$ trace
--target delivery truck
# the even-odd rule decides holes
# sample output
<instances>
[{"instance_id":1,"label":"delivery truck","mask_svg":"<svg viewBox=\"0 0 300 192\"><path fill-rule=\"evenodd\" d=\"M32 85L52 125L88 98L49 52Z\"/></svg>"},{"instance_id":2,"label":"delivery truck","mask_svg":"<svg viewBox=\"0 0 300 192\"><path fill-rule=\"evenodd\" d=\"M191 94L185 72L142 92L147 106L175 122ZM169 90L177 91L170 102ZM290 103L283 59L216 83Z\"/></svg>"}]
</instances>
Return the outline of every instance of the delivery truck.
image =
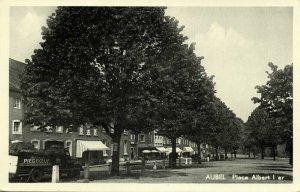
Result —
<instances>
[{"instance_id":1,"label":"delivery truck","mask_svg":"<svg viewBox=\"0 0 300 192\"><path fill-rule=\"evenodd\" d=\"M44 150L39 150L35 149L31 143L26 143L21 142L17 143L13 143L10 148L9 153L10 162L9 169L9 176L10 182L39 182L47 175L51 175L53 165L59 165L59 175L69 177L76 177L80 175L80 171L83 170L82 166L80 161L76 159L72 159L70 155L68 150L60 148L51 148Z\"/></svg>"}]
</instances>

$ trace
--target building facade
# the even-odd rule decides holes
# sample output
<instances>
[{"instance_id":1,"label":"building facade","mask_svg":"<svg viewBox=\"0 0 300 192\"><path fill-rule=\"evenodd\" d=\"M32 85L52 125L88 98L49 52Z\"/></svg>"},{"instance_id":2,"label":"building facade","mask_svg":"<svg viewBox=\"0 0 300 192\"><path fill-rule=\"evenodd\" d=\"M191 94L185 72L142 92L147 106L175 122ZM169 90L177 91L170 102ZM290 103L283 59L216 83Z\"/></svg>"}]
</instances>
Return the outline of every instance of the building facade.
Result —
<instances>
[{"instance_id":1,"label":"building facade","mask_svg":"<svg viewBox=\"0 0 300 192\"><path fill-rule=\"evenodd\" d=\"M160 150L165 149L166 156L170 153L171 149L171 140L165 136L159 135L157 131L151 131L147 133L135 134L131 134L131 159L140 159L144 156L143 152L144 150L148 150L152 151L155 150L160 152L161 153L165 153ZM197 154L198 152L196 143L191 141L190 140L183 137L181 137L176 139L176 145L177 149L175 149L181 152L177 154L181 155L179 156L189 157L194 154ZM201 145L201 155L206 157L210 152L209 147L207 144L203 143ZM159 155L152 155L156 157Z\"/></svg>"},{"instance_id":2,"label":"building facade","mask_svg":"<svg viewBox=\"0 0 300 192\"><path fill-rule=\"evenodd\" d=\"M83 125L77 128L77 130L71 130L67 128L59 127L47 127L47 131L40 131L39 127L24 124L24 107L22 103L22 97L20 89L20 76L23 72L26 66L27 65L23 63L9 58L9 144L16 142L29 142L33 144L36 149L61 148L67 148L72 158L77 158L84 159L85 154L85 149L82 149L81 142L87 141L102 142L100 143L94 143L97 145L102 144L108 148L107 150L100 150L90 151L90 164L101 164L107 162L111 159L113 148L112 140L106 133L102 127L91 127L87 125ZM121 137L120 148L120 160L125 161L130 159L130 134L126 130ZM94 142L88 142L92 144Z\"/></svg>"},{"instance_id":3,"label":"building facade","mask_svg":"<svg viewBox=\"0 0 300 192\"><path fill-rule=\"evenodd\" d=\"M9 143L20 142L18 141L23 141L23 123L22 121L24 117L23 106L21 100L22 98L20 90L20 74L22 74L25 68L25 64L21 62L11 59L9 59Z\"/></svg>"}]
</instances>

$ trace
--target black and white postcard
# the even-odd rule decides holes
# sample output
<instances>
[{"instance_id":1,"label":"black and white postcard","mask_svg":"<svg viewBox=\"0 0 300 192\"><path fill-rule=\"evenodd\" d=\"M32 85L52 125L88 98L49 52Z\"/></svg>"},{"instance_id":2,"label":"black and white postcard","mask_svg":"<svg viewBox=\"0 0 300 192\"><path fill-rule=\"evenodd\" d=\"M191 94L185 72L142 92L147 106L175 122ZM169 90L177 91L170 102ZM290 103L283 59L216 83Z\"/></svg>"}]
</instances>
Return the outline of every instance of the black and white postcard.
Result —
<instances>
[{"instance_id":1,"label":"black and white postcard","mask_svg":"<svg viewBox=\"0 0 300 192\"><path fill-rule=\"evenodd\" d=\"M298 102L292 100L297 97L298 69L299 27L297 20L299 16L299 1L259 1L249 2L235 1L222 4L217 1L167 2L75 1L48 1L44 2L26 1L3 1L1 3L1 126L4 130L1 137L1 179L0 190L79 191L99 190L108 191L205 191L210 190L246 191L250 190L298 191L298 158L297 149L299 120L297 116Z\"/></svg>"}]
</instances>

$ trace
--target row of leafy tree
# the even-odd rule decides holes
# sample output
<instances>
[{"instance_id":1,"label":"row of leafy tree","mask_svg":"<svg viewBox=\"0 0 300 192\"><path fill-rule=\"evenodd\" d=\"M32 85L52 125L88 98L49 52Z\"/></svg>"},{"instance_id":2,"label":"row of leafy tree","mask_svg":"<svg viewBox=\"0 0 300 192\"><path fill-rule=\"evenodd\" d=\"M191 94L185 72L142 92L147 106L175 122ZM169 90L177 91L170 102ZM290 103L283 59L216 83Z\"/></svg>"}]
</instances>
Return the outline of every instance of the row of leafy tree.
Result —
<instances>
[{"instance_id":1,"label":"row of leafy tree","mask_svg":"<svg viewBox=\"0 0 300 192\"><path fill-rule=\"evenodd\" d=\"M260 104L251 114L246 123L245 129L244 140L245 147L249 149L249 158L251 149L260 148L262 160L264 156L265 147L271 147L274 161L276 154L276 146L279 144L286 144L286 148L290 155L290 164L292 164L293 156L293 65L287 65L282 69L278 69L278 67L272 63L269 63L269 67L271 68L271 72L267 72L268 78L266 85L256 86L257 91L260 95L260 97L253 97L252 100L256 103Z\"/></svg>"},{"instance_id":2,"label":"row of leafy tree","mask_svg":"<svg viewBox=\"0 0 300 192\"><path fill-rule=\"evenodd\" d=\"M178 27L178 22L174 17L165 16L165 7L60 7L47 19L47 27L42 27L42 37L44 41L40 43L41 48L35 50L30 60L26 60L27 67L23 77L21 86L25 105L25 123L39 125L42 129L47 126L60 126L77 129L79 125L88 124L94 127L103 127L114 143L111 175L119 175L119 155L121 134L126 130L137 133L155 130L171 139L172 145L172 152L170 157L172 161L172 167L176 167L176 138L183 136L197 143L200 153L200 143L205 142L215 147L217 154L220 147L227 151L236 149L239 145L243 123L222 101L215 96L213 77L207 75L201 63L202 57L197 57L194 52L194 44L188 45L184 43L188 37L181 34L183 27Z\"/></svg>"}]
</instances>

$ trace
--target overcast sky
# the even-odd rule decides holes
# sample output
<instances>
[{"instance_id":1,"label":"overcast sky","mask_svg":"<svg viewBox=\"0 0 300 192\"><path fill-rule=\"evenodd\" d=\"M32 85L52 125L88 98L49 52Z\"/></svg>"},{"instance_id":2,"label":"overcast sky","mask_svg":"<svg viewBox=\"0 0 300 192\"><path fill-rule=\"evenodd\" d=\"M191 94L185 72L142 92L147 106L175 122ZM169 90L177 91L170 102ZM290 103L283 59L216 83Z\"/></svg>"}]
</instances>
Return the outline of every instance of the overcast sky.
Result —
<instances>
[{"instance_id":1,"label":"overcast sky","mask_svg":"<svg viewBox=\"0 0 300 192\"><path fill-rule=\"evenodd\" d=\"M255 85L261 85L266 83L267 77L265 71L269 70L267 64L270 61L282 68L286 65L292 63L292 22L292 9L276 7L268 8L228 8L182 7L172 7L167 9L166 14L174 17L179 20L179 24L185 26L183 34L189 37L188 43L196 42L196 55L206 57L202 62L208 74L215 76L217 94L236 115L246 121L255 106L251 100L252 97L256 95ZM41 26L45 26L47 17L55 10L55 7L11 7L10 12L10 57L23 62L33 54L33 50L39 47L39 42L41 42Z\"/></svg>"}]
</instances>

